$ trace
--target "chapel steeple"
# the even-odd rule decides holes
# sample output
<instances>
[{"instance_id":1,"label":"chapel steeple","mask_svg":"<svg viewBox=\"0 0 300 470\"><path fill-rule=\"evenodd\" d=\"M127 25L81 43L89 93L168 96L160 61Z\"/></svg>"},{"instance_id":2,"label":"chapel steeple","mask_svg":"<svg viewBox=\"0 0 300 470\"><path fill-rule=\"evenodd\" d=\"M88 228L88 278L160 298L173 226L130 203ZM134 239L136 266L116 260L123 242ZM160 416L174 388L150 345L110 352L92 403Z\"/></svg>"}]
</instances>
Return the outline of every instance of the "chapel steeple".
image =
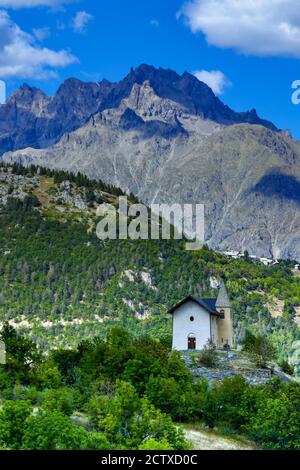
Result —
<instances>
[{"instance_id":1,"label":"chapel steeple","mask_svg":"<svg viewBox=\"0 0 300 470\"><path fill-rule=\"evenodd\" d=\"M219 347L229 347L227 346L233 347L233 326L230 300L224 282L222 282L219 289L219 293L216 302L216 308L224 317L218 321L218 329Z\"/></svg>"}]
</instances>

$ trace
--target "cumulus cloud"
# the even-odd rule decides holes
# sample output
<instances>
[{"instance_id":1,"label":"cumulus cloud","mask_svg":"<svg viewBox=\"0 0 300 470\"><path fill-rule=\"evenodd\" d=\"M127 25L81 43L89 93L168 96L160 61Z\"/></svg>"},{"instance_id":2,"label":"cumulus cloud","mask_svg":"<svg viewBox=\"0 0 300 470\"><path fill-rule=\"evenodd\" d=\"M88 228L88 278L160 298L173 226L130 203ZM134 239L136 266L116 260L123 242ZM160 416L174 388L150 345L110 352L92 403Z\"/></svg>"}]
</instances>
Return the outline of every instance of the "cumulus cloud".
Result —
<instances>
[{"instance_id":1,"label":"cumulus cloud","mask_svg":"<svg viewBox=\"0 0 300 470\"><path fill-rule=\"evenodd\" d=\"M90 14L85 11L78 11L72 20L72 26L74 31L78 33L84 33L88 24L94 17Z\"/></svg>"},{"instance_id":2,"label":"cumulus cloud","mask_svg":"<svg viewBox=\"0 0 300 470\"><path fill-rule=\"evenodd\" d=\"M57 7L62 5L65 4L74 2L76 0L0 0L0 7L17 9L22 8L29 8L42 6L53 7Z\"/></svg>"},{"instance_id":3,"label":"cumulus cloud","mask_svg":"<svg viewBox=\"0 0 300 470\"><path fill-rule=\"evenodd\" d=\"M248 1L234 0L188 0L183 6L178 15L184 17L191 30L195 33L202 32L209 44L223 48L232 48L241 53L259 56L286 56L300 58L300 15L299 0L252 0Z\"/></svg>"},{"instance_id":4,"label":"cumulus cloud","mask_svg":"<svg viewBox=\"0 0 300 470\"><path fill-rule=\"evenodd\" d=\"M223 73L224 72L218 71L210 71L203 70L199 71L196 71L192 73L201 81L205 83L212 89L214 93L218 95L222 95L227 87L232 85L231 84L231 83Z\"/></svg>"},{"instance_id":5,"label":"cumulus cloud","mask_svg":"<svg viewBox=\"0 0 300 470\"><path fill-rule=\"evenodd\" d=\"M35 42L34 37L25 32L15 23L11 19L5 10L0 10L0 78L16 77L21 78L37 78L42 79L55 76L58 69L79 61L68 51L64 50L56 51L46 48L39 47Z\"/></svg>"}]
</instances>

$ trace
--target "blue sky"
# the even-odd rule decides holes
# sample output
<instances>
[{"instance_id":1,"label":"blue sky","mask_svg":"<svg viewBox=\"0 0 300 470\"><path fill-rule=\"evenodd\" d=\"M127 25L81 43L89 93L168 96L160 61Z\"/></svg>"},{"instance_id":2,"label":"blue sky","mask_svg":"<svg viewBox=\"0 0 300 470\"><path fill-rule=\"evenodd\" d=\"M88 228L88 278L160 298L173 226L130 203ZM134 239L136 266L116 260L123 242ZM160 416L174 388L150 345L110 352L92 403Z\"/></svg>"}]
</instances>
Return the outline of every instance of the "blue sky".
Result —
<instances>
[{"instance_id":1,"label":"blue sky","mask_svg":"<svg viewBox=\"0 0 300 470\"><path fill-rule=\"evenodd\" d=\"M300 79L300 15L297 0L252 0L250 8L235 0L191 0L185 4L183 0L112 0L108 1L96 0L0 0L0 78L6 81L9 94L23 82L38 86L51 95L65 78L75 76L85 81L107 79L115 81L124 77L131 67L144 63L173 69L180 73L186 70L190 72L207 71L199 77L209 76L219 88L220 99L237 111L255 108L262 117L272 120L278 127L291 129L294 136L300 139L300 105L291 104L292 82ZM211 70L218 73L211 76Z\"/></svg>"}]
</instances>

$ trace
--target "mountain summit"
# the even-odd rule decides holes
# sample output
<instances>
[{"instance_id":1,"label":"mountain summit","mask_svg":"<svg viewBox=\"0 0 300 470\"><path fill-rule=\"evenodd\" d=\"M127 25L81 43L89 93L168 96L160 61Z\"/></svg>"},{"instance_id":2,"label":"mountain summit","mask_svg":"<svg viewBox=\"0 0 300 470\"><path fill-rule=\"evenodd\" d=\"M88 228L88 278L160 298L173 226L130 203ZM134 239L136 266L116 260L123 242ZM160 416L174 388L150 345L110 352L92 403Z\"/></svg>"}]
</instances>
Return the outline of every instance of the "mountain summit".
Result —
<instances>
[{"instance_id":1,"label":"mountain summit","mask_svg":"<svg viewBox=\"0 0 300 470\"><path fill-rule=\"evenodd\" d=\"M276 131L276 127L272 123L259 118L255 110L244 112L236 112L225 105L217 98L209 86L199 80L193 75L187 72L180 75L173 71L142 64L137 69L132 69L125 79L118 83L113 85L111 91L102 105L103 109L107 107L117 107L122 99L126 98L130 93L134 84L143 85L147 80L158 97L170 100L182 106L183 109L191 114L199 116L205 119L210 119L218 123L228 125L239 123L261 124Z\"/></svg>"},{"instance_id":2,"label":"mountain summit","mask_svg":"<svg viewBox=\"0 0 300 470\"><path fill-rule=\"evenodd\" d=\"M164 100L169 100L175 103L181 111L225 125L240 123L260 124L276 131L274 124L259 118L254 110L247 112L235 112L225 105L217 98L209 87L187 72L181 75L171 70L158 69L144 64L135 69L131 69L130 73L120 82L114 83L104 80L99 83L83 82L75 78L67 79L59 88L54 97L49 97L42 91L24 84L10 97L5 105L0 106L0 155L8 151L12 151L28 147L39 148L45 148L57 142L65 132L72 132L85 124L95 113L111 108L117 108L123 100L129 97L135 84L142 86L146 81L157 96Z\"/></svg>"}]
</instances>

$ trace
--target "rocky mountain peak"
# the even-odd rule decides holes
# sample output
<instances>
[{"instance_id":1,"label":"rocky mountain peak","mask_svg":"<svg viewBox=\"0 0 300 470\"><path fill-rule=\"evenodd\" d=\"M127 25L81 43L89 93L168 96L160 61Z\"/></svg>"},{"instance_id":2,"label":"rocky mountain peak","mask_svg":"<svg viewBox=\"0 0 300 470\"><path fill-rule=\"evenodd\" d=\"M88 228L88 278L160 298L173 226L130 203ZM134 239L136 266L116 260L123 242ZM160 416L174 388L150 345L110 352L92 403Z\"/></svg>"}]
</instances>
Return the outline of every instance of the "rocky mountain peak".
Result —
<instances>
[{"instance_id":1,"label":"rocky mountain peak","mask_svg":"<svg viewBox=\"0 0 300 470\"><path fill-rule=\"evenodd\" d=\"M171 100L179 105L189 113L203 118L212 120L219 124L230 125L238 123L247 123L263 125L273 130L277 130L275 126L270 122L260 119L255 110L248 112L235 112L223 103L216 97L211 88L186 71L181 75L169 69L156 68L147 64L143 64L136 68L132 68L128 75L124 79L117 83L113 84L109 87L106 86L107 96L102 98L101 109L118 107L123 99L127 98L130 94L135 84L142 85L146 82L148 82L156 95L162 99Z\"/></svg>"},{"instance_id":2,"label":"rocky mountain peak","mask_svg":"<svg viewBox=\"0 0 300 470\"><path fill-rule=\"evenodd\" d=\"M28 84L24 83L16 90L8 100L7 103L8 105L14 103L20 104L23 105L27 105L31 108L33 101L44 100L48 100L48 96L41 90L35 87L30 87Z\"/></svg>"},{"instance_id":3,"label":"rocky mountain peak","mask_svg":"<svg viewBox=\"0 0 300 470\"><path fill-rule=\"evenodd\" d=\"M273 124L258 117L256 111L252 110L244 113L237 113L222 103L208 86L186 71L181 75L171 69L156 68L150 65L143 64L138 67L131 69L128 75L122 80L115 84L103 79L100 83L84 82L75 77L65 80L54 96L49 97L39 89L24 84L11 96L6 105L1 106L0 115L0 155L8 151L12 151L28 147L45 148L57 143L64 134L71 132L85 125L96 113L111 109L118 109L127 99L127 106L135 111L144 120L155 120L162 121L175 127L177 132L181 126L176 119L183 115L187 126L183 126L187 132L202 128L203 124L199 125L191 121L195 118L215 124L204 124L205 129L204 134L210 133L213 126L220 124L226 126L239 123L259 124L276 131ZM156 128L160 134L161 126L152 126L152 133Z\"/></svg>"},{"instance_id":4,"label":"rocky mountain peak","mask_svg":"<svg viewBox=\"0 0 300 470\"><path fill-rule=\"evenodd\" d=\"M61 85L49 104L49 111L60 115L66 119L74 119L74 114L76 120L73 126L70 122L66 130L72 130L84 124L90 117L93 114L98 110L99 102L99 86L97 83L89 82L84 82L76 78L69 78Z\"/></svg>"},{"instance_id":5,"label":"rocky mountain peak","mask_svg":"<svg viewBox=\"0 0 300 470\"><path fill-rule=\"evenodd\" d=\"M153 85L157 82L161 81L165 81L172 82L181 78L175 71L169 69L157 68L153 66L145 64L141 64L138 68L132 69L125 79L125 80L136 83L141 84L147 80Z\"/></svg>"},{"instance_id":6,"label":"rocky mountain peak","mask_svg":"<svg viewBox=\"0 0 300 470\"><path fill-rule=\"evenodd\" d=\"M63 83L58 89L56 95L61 95L67 93L73 94L91 92L97 93L99 90L99 86L97 83L91 82L84 82L77 78L73 77L66 79Z\"/></svg>"}]
</instances>

